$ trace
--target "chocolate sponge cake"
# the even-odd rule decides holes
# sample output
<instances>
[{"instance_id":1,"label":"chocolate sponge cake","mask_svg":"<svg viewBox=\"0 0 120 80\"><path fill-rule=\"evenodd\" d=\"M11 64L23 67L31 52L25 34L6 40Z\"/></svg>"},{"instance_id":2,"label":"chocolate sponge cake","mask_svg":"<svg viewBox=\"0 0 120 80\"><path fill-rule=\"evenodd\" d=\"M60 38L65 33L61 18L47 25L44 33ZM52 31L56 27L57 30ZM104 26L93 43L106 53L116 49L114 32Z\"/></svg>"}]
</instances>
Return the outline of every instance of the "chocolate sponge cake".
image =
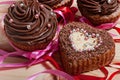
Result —
<instances>
[{"instance_id":1,"label":"chocolate sponge cake","mask_svg":"<svg viewBox=\"0 0 120 80\"><path fill-rule=\"evenodd\" d=\"M116 21L120 16L120 2L119 4L118 0L77 0L77 4L80 11L82 15L88 19L89 19L90 22L95 25L99 25L105 23L112 23Z\"/></svg>"},{"instance_id":2,"label":"chocolate sponge cake","mask_svg":"<svg viewBox=\"0 0 120 80\"><path fill-rule=\"evenodd\" d=\"M106 31L93 28L89 25L84 23L76 22L73 22L66 24L62 30L60 31L59 42L60 53L62 62L63 67L64 65L64 70L68 73L74 75L89 71L97 69L106 65L110 64L113 58L114 58L115 52L115 45L112 37Z\"/></svg>"}]
</instances>

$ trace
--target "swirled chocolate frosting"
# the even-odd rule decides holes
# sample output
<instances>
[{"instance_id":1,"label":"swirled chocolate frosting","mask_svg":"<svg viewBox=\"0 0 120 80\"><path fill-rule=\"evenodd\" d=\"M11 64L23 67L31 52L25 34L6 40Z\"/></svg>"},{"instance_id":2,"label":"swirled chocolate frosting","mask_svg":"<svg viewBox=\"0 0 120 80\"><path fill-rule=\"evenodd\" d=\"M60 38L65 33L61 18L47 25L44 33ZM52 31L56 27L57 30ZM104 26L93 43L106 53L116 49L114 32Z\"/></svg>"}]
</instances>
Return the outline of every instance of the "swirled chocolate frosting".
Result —
<instances>
[{"instance_id":1,"label":"swirled chocolate frosting","mask_svg":"<svg viewBox=\"0 0 120 80\"><path fill-rule=\"evenodd\" d=\"M61 3L62 0L38 0L39 2L50 6L51 7L52 7L60 3Z\"/></svg>"},{"instance_id":2,"label":"swirled chocolate frosting","mask_svg":"<svg viewBox=\"0 0 120 80\"><path fill-rule=\"evenodd\" d=\"M5 31L7 36L12 40L16 42L28 45L35 45L39 43L40 44L45 43L49 41L50 42L53 38L56 32L57 24L57 19L55 14L51 9L51 8L46 5L41 4L37 2L31 2L31 4L28 4L24 2L20 1L20 2L15 3L10 6L8 10L8 12L5 17L4 20Z\"/></svg>"},{"instance_id":3,"label":"swirled chocolate frosting","mask_svg":"<svg viewBox=\"0 0 120 80\"><path fill-rule=\"evenodd\" d=\"M79 5L80 6L88 12L94 14L102 14L103 15L110 14L115 11L116 11L116 10L118 7L118 0L77 0L77 1Z\"/></svg>"}]
</instances>

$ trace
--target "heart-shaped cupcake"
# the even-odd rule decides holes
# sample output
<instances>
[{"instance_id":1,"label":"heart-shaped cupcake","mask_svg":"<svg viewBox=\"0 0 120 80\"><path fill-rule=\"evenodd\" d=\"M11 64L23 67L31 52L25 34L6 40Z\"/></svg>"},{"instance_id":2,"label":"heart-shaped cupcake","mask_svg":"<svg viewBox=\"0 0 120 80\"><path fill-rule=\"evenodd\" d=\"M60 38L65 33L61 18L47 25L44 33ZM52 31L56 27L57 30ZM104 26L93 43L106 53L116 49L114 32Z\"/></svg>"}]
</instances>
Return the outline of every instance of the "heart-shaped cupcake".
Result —
<instances>
[{"instance_id":1,"label":"heart-shaped cupcake","mask_svg":"<svg viewBox=\"0 0 120 80\"><path fill-rule=\"evenodd\" d=\"M62 62L63 65L66 72L73 75L79 74L83 72L94 70L104 66L110 64L113 58L114 58L115 52L115 44L112 37L106 31L94 28L87 24L78 22L73 22L66 24L62 30L61 31L59 37L59 44Z\"/></svg>"}]
</instances>

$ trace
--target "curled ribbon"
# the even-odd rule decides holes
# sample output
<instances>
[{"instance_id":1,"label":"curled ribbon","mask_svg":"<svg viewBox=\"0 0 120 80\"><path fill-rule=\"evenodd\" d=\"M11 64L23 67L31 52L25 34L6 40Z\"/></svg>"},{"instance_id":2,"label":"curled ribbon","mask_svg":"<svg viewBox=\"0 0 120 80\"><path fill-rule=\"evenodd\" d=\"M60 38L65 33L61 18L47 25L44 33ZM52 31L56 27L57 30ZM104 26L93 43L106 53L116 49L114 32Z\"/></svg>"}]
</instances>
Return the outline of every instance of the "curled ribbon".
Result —
<instances>
[{"instance_id":1,"label":"curled ribbon","mask_svg":"<svg viewBox=\"0 0 120 80\"><path fill-rule=\"evenodd\" d=\"M54 12L56 12L58 14L57 17L60 22L63 18L64 24L65 24L69 22L70 22L74 21L75 17L75 13L79 10L77 8L73 7L61 7L54 10Z\"/></svg>"},{"instance_id":2,"label":"curled ribbon","mask_svg":"<svg viewBox=\"0 0 120 80\"><path fill-rule=\"evenodd\" d=\"M15 2L14 0L9 0L11 1L4 1L0 2L0 5L5 4L11 4Z\"/></svg>"},{"instance_id":3,"label":"curled ribbon","mask_svg":"<svg viewBox=\"0 0 120 80\"><path fill-rule=\"evenodd\" d=\"M55 52L57 50L58 46L58 40L56 40L58 39L54 40L54 42L52 42L46 47L47 48L43 50L39 50L31 52L20 51L19 49L19 51L11 52L10 53L2 50L0 50L0 55L2 55L0 58L0 69L2 67L6 67L10 68L11 66L11 68L16 67L23 67L29 65L27 64L31 65L39 63L43 61L47 61L43 58L46 56L44 55L49 56L51 57L54 51ZM16 64L5 64L3 63L6 58L10 56L14 56L13 57L19 56L24 57L29 60L27 63L28 64L23 63L19 63L19 65L15 63ZM47 51L49 50L51 50L48 54Z\"/></svg>"},{"instance_id":4,"label":"curled ribbon","mask_svg":"<svg viewBox=\"0 0 120 80\"><path fill-rule=\"evenodd\" d=\"M74 78L66 73L62 71L58 70L48 70L41 72L37 73L32 76L31 76L26 80L33 80L38 76L41 74L45 73L49 73L53 74L57 76L62 76L63 78L63 75L65 79L70 80L74 80Z\"/></svg>"},{"instance_id":5,"label":"curled ribbon","mask_svg":"<svg viewBox=\"0 0 120 80\"><path fill-rule=\"evenodd\" d=\"M98 77L86 75L82 75L74 76L74 79L77 80L88 80L86 79L95 80L106 80L108 75L108 72L106 68L102 67L101 69L100 67L101 72L103 72L105 76L106 77Z\"/></svg>"},{"instance_id":6,"label":"curled ribbon","mask_svg":"<svg viewBox=\"0 0 120 80\"><path fill-rule=\"evenodd\" d=\"M118 74L120 74L120 63L113 63L113 64L109 65L111 67L118 69L118 70L112 73L108 79L108 80L113 80L114 77ZM119 68L118 67L115 67L114 65L116 65L119 66ZM114 66L114 67L113 66Z\"/></svg>"}]
</instances>

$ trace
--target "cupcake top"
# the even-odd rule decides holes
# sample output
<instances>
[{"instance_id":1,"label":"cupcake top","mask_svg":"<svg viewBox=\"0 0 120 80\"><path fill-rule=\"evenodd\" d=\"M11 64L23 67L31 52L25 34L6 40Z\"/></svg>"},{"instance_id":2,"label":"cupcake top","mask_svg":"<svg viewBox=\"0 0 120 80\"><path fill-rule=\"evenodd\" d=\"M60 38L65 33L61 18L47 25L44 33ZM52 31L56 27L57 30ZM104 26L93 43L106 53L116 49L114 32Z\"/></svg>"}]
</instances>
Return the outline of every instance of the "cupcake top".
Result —
<instances>
[{"instance_id":1,"label":"cupcake top","mask_svg":"<svg viewBox=\"0 0 120 80\"><path fill-rule=\"evenodd\" d=\"M49 6L54 9L64 6L69 6L70 8L71 4L72 6L73 0L38 0L38 2L45 4Z\"/></svg>"},{"instance_id":2,"label":"cupcake top","mask_svg":"<svg viewBox=\"0 0 120 80\"><path fill-rule=\"evenodd\" d=\"M118 0L77 0L81 7L83 8L88 12L94 14L107 15L108 15L114 12L114 10L115 12L118 7Z\"/></svg>"},{"instance_id":3,"label":"cupcake top","mask_svg":"<svg viewBox=\"0 0 120 80\"><path fill-rule=\"evenodd\" d=\"M65 55L69 55L67 56L71 59L70 57L72 57L76 59L80 58L79 59L87 58L101 54L105 53L108 50L115 46L114 43L113 39L112 38L106 31L100 30L93 28L87 24L83 23L75 22L71 22L73 23L70 23L66 25L65 26L60 32L59 40L60 44L60 49L61 47L62 51L68 53Z\"/></svg>"},{"instance_id":4,"label":"cupcake top","mask_svg":"<svg viewBox=\"0 0 120 80\"><path fill-rule=\"evenodd\" d=\"M25 1L27 2L20 1L13 4L8 8L8 12L5 17L4 19L4 23L5 29L6 34L10 40L20 43L28 45L34 45L39 43L40 44L45 43L43 42L48 42L48 41L50 42L53 38L56 32L57 24L57 19L55 14L51 8L46 5L44 5L40 3L39 3L35 0L30 2L29 0L28 0L29 2Z\"/></svg>"},{"instance_id":5,"label":"cupcake top","mask_svg":"<svg viewBox=\"0 0 120 80\"><path fill-rule=\"evenodd\" d=\"M48 5L53 8L54 6L62 2L64 0L37 0L40 2L44 4Z\"/></svg>"}]
</instances>

